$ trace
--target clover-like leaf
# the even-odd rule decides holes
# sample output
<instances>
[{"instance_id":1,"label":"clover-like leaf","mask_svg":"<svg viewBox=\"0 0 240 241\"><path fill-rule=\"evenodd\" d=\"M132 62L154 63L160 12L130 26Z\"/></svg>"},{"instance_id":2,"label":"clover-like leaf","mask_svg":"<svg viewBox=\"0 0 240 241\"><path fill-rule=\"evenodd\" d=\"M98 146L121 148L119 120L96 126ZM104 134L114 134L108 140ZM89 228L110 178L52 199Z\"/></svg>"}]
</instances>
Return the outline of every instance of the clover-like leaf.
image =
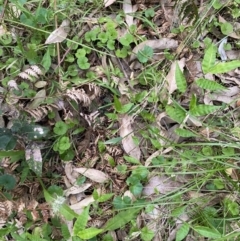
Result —
<instances>
[{"instance_id":1,"label":"clover-like leaf","mask_svg":"<svg viewBox=\"0 0 240 241\"><path fill-rule=\"evenodd\" d=\"M4 174L0 176L0 186L2 186L7 190L11 190L15 187L16 183L16 181L14 177L8 174Z\"/></svg>"},{"instance_id":2,"label":"clover-like leaf","mask_svg":"<svg viewBox=\"0 0 240 241\"><path fill-rule=\"evenodd\" d=\"M58 121L55 125L54 129L53 130L55 134L59 135L63 135L67 132L68 128L68 125L62 121Z\"/></svg>"},{"instance_id":3,"label":"clover-like leaf","mask_svg":"<svg viewBox=\"0 0 240 241\"><path fill-rule=\"evenodd\" d=\"M143 49L138 51L137 53L137 57L139 61L139 62L144 63L146 63L153 55L153 49L150 47L146 45L145 45Z\"/></svg>"}]
</instances>

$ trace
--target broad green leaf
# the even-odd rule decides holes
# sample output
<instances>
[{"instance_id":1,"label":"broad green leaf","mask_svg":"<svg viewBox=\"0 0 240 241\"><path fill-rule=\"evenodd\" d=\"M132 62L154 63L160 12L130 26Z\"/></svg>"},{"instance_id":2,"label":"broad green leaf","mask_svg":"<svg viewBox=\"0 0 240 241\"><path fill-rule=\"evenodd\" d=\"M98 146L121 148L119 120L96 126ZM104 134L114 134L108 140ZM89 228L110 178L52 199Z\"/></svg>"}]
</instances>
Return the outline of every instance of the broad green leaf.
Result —
<instances>
[{"instance_id":1,"label":"broad green leaf","mask_svg":"<svg viewBox=\"0 0 240 241\"><path fill-rule=\"evenodd\" d=\"M187 82L185 77L182 71L179 66L178 62L176 63L176 67L175 74L176 82L178 89L181 93L184 93L186 91L187 87Z\"/></svg>"},{"instance_id":2,"label":"broad green leaf","mask_svg":"<svg viewBox=\"0 0 240 241\"><path fill-rule=\"evenodd\" d=\"M73 234L76 235L82 230L84 230L87 224L89 216L89 206L88 206L86 207L85 207L81 214L78 217L74 225L73 230Z\"/></svg>"},{"instance_id":3,"label":"broad green leaf","mask_svg":"<svg viewBox=\"0 0 240 241\"><path fill-rule=\"evenodd\" d=\"M114 106L116 111L119 112L122 110L122 105L118 97L114 96Z\"/></svg>"},{"instance_id":4,"label":"broad green leaf","mask_svg":"<svg viewBox=\"0 0 240 241\"><path fill-rule=\"evenodd\" d=\"M127 162L135 164L141 164L139 160L133 157L128 156L124 155L124 158Z\"/></svg>"},{"instance_id":5,"label":"broad green leaf","mask_svg":"<svg viewBox=\"0 0 240 241\"><path fill-rule=\"evenodd\" d=\"M146 45L145 45L143 49L142 49L137 52L137 57L139 61L139 62L144 63L146 63L151 57L152 59L153 53L153 49L150 47Z\"/></svg>"},{"instance_id":6,"label":"broad green leaf","mask_svg":"<svg viewBox=\"0 0 240 241\"><path fill-rule=\"evenodd\" d=\"M121 142L123 138L121 137L115 137L117 138L113 138L104 142L104 144L107 144L105 145L109 144L116 145L114 144L119 144Z\"/></svg>"},{"instance_id":7,"label":"broad green leaf","mask_svg":"<svg viewBox=\"0 0 240 241\"><path fill-rule=\"evenodd\" d=\"M203 89L209 90L213 91L226 89L225 87L218 83L217 82L206 79L201 78L195 81L195 82L197 85Z\"/></svg>"},{"instance_id":8,"label":"broad green leaf","mask_svg":"<svg viewBox=\"0 0 240 241\"><path fill-rule=\"evenodd\" d=\"M208 227L200 226L194 226L193 229L198 233L204 237L209 238L221 238L221 234L216 230Z\"/></svg>"},{"instance_id":9,"label":"broad green leaf","mask_svg":"<svg viewBox=\"0 0 240 241\"><path fill-rule=\"evenodd\" d=\"M154 231L151 230L146 227L145 227L141 229L141 239L144 241L151 241L155 235Z\"/></svg>"},{"instance_id":10,"label":"broad green leaf","mask_svg":"<svg viewBox=\"0 0 240 241\"><path fill-rule=\"evenodd\" d=\"M3 157L12 157L16 158L14 157L19 157L20 160L23 156L24 158L24 153L26 152L22 151L0 151L0 158Z\"/></svg>"},{"instance_id":11,"label":"broad green leaf","mask_svg":"<svg viewBox=\"0 0 240 241\"><path fill-rule=\"evenodd\" d=\"M180 108L176 107L175 108L171 106L166 106L166 112L169 116L172 119L179 123L182 123L186 116L186 115L185 111Z\"/></svg>"},{"instance_id":12,"label":"broad green leaf","mask_svg":"<svg viewBox=\"0 0 240 241\"><path fill-rule=\"evenodd\" d=\"M68 226L66 224L62 224L61 227L61 233L64 239L67 240L71 237L71 235L69 231Z\"/></svg>"},{"instance_id":13,"label":"broad green leaf","mask_svg":"<svg viewBox=\"0 0 240 241\"><path fill-rule=\"evenodd\" d=\"M173 210L171 214L172 217L178 217L185 212L186 208L186 206L181 206L183 207L179 207Z\"/></svg>"},{"instance_id":14,"label":"broad green leaf","mask_svg":"<svg viewBox=\"0 0 240 241\"><path fill-rule=\"evenodd\" d=\"M176 130L175 128L175 132L178 136L185 137L194 137L197 135L195 134L189 130L181 128L177 128Z\"/></svg>"},{"instance_id":15,"label":"broad green leaf","mask_svg":"<svg viewBox=\"0 0 240 241\"><path fill-rule=\"evenodd\" d=\"M16 185L16 180L12 175L6 174L4 174L0 176L0 186L5 188L7 190L12 190Z\"/></svg>"},{"instance_id":16,"label":"broad green leaf","mask_svg":"<svg viewBox=\"0 0 240 241\"><path fill-rule=\"evenodd\" d=\"M55 200L54 199L49 193L46 189L43 189L44 195L45 200L49 203L51 203Z\"/></svg>"},{"instance_id":17,"label":"broad green leaf","mask_svg":"<svg viewBox=\"0 0 240 241\"><path fill-rule=\"evenodd\" d=\"M219 106L209 105L199 104L201 105L198 105L194 108L190 110L190 114L192 114L194 116L200 116L207 115L211 113L212 113L220 108Z\"/></svg>"},{"instance_id":18,"label":"broad green leaf","mask_svg":"<svg viewBox=\"0 0 240 241\"><path fill-rule=\"evenodd\" d=\"M190 230L189 224L185 223L177 230L176 237L176 241L180 241L184 239L187 235L189 232L189 228Z\"/></svg>"},{"instance_id":19,"label":"broad green leaf","mask_svg":"<svg viewBox=\"0 0 240 241\"><path fill-rule=\"evenodd\" d=\"M46 72L50 69L51 63L51 58L49 48L48 48L44 55L41 63L44 68Z\"/></svg>"},{"instance_id":20,"label":"broad green leaf","mask_svg":"<svg viewBox=\"0 0 240 241\"><path fill-rule=\"evenodd\" d=\"M98 234L103 232L104 231L103 229L99 229L92 227L90 228L89 228L79 231L77 235L78 236L82 239L90 239L98 235Z\"/></svg>"},{"instance_id":21,"label":"broad green leaf","mask_svg":"<svg viewBox=\"0 0 240 241\"><path fill-rule=\"evenodd\" d=\"M215 65L216 59L217 48L212 42L210 45L205 51L204 57L202 63L202 69L204 73L205 74L209 72L209 68L210 68Z\"/></svg>"},{"instance_id":22,"label":"broad green leaf","mask_svg":"<svg viewBox=\"0 0 240 241\"><path fill-rule=\"evenodd\" d=\"M66 220L70 221L73 220L73 219L78 217L78 215L66 204L62 204L60 207L59 213L60 212L66 219Z\"/></svg>"},{"instance_id":23,"label":"broad green leaf","mask_svg":"<svg viewBox=\"0 0 240 241\"><path fill-rule=\"evenodd\" d=\"M132 220L136 218L137 213L142 209L138 208L136 209L129 209L125 211L122 211L117 214L106 223L103 228L104 228L105 231L112 231L122 227L126 224Z\"/></svg>"},{"instance_id":24,"label":"broad green leaf","mask_svg":"<svg viewBox=\"0 0 240 241\"><path fill-rule=\"evenodd\" d=\"M108 194L104 194L97 198L97 201L100 202L105 202L112 198L114 194L115 193L106 193Z\"/></svg>"},{"instance_id":25,"label":"broad green leaf","mask_svg":"<svg viewBox=\"0 0 240 241\"><path fill-rule=\"evenodd\" d=\"M240 61L238 60L232 60L234 61L225 62L221 62L213 66L208 69L208 73L217 74L226 73L239 67L240 67Z\"/></svg>"}]
</instances>

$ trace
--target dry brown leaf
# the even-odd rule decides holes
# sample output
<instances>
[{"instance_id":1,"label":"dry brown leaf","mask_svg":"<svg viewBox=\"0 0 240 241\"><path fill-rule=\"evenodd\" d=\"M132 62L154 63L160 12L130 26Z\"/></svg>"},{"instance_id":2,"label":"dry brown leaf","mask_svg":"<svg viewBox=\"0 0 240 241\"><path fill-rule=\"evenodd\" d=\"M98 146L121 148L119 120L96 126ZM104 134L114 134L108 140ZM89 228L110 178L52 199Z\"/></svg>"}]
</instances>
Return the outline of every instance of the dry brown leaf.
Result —
<instances>
[{"instance_id":1,"label":"dry brown leaf","mask_svg":"<svg viewBox=\"0 0 240 241\"><path fill-rule=\"evenodd\" d=\"M158 52L165 49L173 49L178 47L178 42L175 40L167 38L161 38L163 39L155 40L147 40L141 43L134 48L132 52L133 52L130 57L130 61L134 61L132 60L136 59L136 55L138 52L138 51L143 49L145 47L143 46L148 46L152 48L154 52Z\"/></svg>"},{"instance_id":2,"label":"dry brown leaf","mask_svg":"<svg viewBox=\"0 0 240 241\"><path fill-rule=\"evenodd\" d=\"M102 183L108 180L109 178L109 176L101 171L95 169L89 168L74 168L73 170L85 176L93 181L100 183Z\"/></svg>"},{"instance_id":3,"label":"dry brown leaf","mask_svg":"<svg viewBox=\"0 0 240 241\"><path fill-rule=\"evenodd\" d=\"M90 196L85 198L79 202L75 204L71 205L70 206L71 209L75 210L79 210L79 211L83 209L85 207L94 202L95 200L92 195Z\"/></svg>"},{"instance_id":4,"label":"dry brown leaf","mask_svg":"<svg viewBox=\"0 0 240 241\"><path fill-rule=\"evenodd\" d=\"M104 0L104 6L107 7L114 3L116 0Z\"/></svg>"},{"instance_id":5,"label":"dry brown leaf","mask_svg":"<svg viewBox=\"0 0 240 241\"><path fill-rule=\"evenodd\" d=\"M143 195L150 196L148 195L156 194L156 191L160 193L161 194L166 194L170 192L178 190L180 188L181 184L172 180L171 179L171 178L164 175L162 176L155 176L149 179L149 181L145 186L143 190Z\"/></svg>"},{"instance_id":6,"label":"dry brown leaf","mask_svg":"<svg viewBox=\"0 0 240 241\"><path fill-rule=\"evenodd\" d=\"M128 26L134 25L133 24L133 16L132 16L128 14L133 12L133 8L132 5L131 0L123 0L123 10L126 16L126 22Z\"/></svg>"},{"instance_id":7,"label":"dry brown leaf","mask_svg":"<svg viewBox=\"0 0 240 241\"><path fill-rule=\"evenodd\" d=\"M62 24L58 27L60 28L55 29L49 36L45 42L45 44L59 43L65 40L67 36L69 31L70 31L70 22L67 18L66 20L63 20Z\"/></svg>"},{"instance_id":8,"label":"dry brown leaf","mask_svg":"<svg viewBox=\"0 0 240 241\"><path fill-rule=\"evenodd\" d=\"M81 193L88 189L88 188L92 186L92 184L90 183L85 183L79 186L73 186L69 188L66 190L64 190L64 195L67 196L71 195L72 194L76 194Z\"/></svg>"},{"instance_id":9,"label":"dry brown leaf","mask_svg":"<svg viewBox=\"0 0 240 241\"><path fill-rule=\"evenodd\" d=\"M134 135L132 125L131 127L132 121L132 117L126 114L121 117L123 118L119 118L120 126L119 133L120 137L124 138L122 140L122 142L123 148L126 153L132 157L138 160L140 160L141 154L140 147L135 144L133 139Z\"/></svg>"}]
</instances>

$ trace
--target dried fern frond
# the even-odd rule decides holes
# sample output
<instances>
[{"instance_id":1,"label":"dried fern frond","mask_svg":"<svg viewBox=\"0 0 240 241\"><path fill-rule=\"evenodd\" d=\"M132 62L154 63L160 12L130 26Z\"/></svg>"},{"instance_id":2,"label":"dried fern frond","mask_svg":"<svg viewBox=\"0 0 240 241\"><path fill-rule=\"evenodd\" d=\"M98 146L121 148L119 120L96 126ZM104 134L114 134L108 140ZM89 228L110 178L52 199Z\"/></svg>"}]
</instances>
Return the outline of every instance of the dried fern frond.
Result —
<instances>
[{"instance_id":1,"label":"dried fern frond","mask_svg":"<svg viewBox=\"0 0 240 241\"><path fill-rule=\"evenodd\" d=\"M177 0L175 4L174 3L175 12L174 16L175 14L182 23L185 19L187 24L188 23L192 22L192 24L195 24L199 19L198 7L195 2L194 0Z\"/></svg>"},{"instance_id":2,"label":"dried fern frond","mask_svg":"<svg viewBox=\"0 0 240 241\"><path fill-rule=\"evenodd\" d=\"M95 99L96 97L100 96L101 91L100 87L93 83L89 83L88 86L90 94L89 92L89 95L91 96L89 96L91 100Z\"/></svg>"},{"instance_id":3,"label":"dried fern frond","mask_svg":"<svg viewBox=\"0 0 240 241\"><path fill-rule=\"evenodd\" d=\"M73 89L68 89L65 95L63 95L77 102L83 103L83 106L89 106L91 102L91 99L90 98L83 89L79 89L71 88Z\"/></svg>"},{"instance_id":4,"label":"dried fern frond","mask_svg":"<svg viewBox=\"0 0 240 241\"><path fill-rule=\"evenodd\" d=\"M18 77L23 78L21 79L26 79L31 81L35 79L33 78L38 78L40 74L41 76L43 73L41 69L36 65L33 65L31 66L20 73L19 72Z\"/></svg>"},{"instance_id":5,"label":"dried fern frond","mask_svg":"<svg viewBox=\"0 0 240 241\"><path fill-rule=\"evenodd\" d=\"M54 109L57 110L62 110L62 108L61 108L56 104L51 104L49 105L41 106L35 109L24 109L25 112L29 113L32 118L33 118L35 122L39 122L40 121L48 115L49 111L53 111Z\"/></svg>"}]
</instances>

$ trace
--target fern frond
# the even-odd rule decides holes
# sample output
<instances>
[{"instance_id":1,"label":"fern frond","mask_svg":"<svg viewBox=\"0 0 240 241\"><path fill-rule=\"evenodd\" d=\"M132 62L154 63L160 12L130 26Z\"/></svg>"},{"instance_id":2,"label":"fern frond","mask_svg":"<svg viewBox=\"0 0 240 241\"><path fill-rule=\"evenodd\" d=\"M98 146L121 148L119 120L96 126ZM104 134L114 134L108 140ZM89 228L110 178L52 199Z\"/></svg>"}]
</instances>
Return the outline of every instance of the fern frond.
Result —
<instances>
[{"instance_id":1,"label":"fern frond","mask_svg":"<svg viewBox=\"0 0 240 241\"><path fill-rule=\"evenodd\" d=\"M42 75L43 73L41 69L36 65L31 65L33 66L30 66L34 72L38 74L38 75Z\"/></svg>"},{"instance_id":2,"label":"fern frond","mask_svg":"<svg viewBox=\"0 0 240 241\"><path fill-rule=\"evenodd\" d=\"M68 97L73 100L77 102L82 102L83 104L83 106L89 106L91 102L91 100L89 96L87 95L83 89L79 89L71 88L73 89L68 89L65 95L67 97Z\"/></svg>"},{"instance_id":3,"label":"fern frond","mask_svg":"<svg viewBox=\"0 0 240 241\"><path fill-rule=\"evenodd\" d=\"M26 72L22 72L17 75L23 79L32 80L32 79L29 74L27 74Z\"/></svg>"}]
</instances>

